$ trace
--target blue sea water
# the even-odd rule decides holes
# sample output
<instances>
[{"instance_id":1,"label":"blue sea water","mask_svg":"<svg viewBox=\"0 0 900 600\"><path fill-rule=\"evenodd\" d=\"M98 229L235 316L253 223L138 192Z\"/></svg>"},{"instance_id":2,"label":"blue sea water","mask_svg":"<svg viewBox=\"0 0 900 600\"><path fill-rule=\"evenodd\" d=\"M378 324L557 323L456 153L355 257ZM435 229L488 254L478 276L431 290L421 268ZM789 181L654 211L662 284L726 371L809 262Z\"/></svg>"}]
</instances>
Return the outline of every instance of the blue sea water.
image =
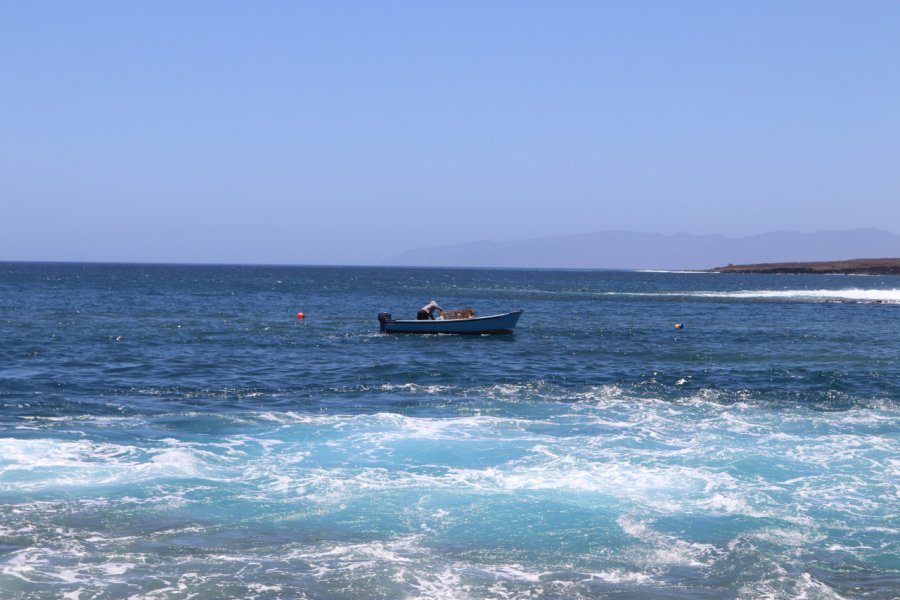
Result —
<instances>
[{"instance_id":1,"label":"blue sea water","mask_svg":"<svg viewBox=\"0 0 900 600\"><path fill-rule=\"evenodd\" d=\"M0 598L461 598L897 598L900 579L900 278L631 272L0 263ZM378 334L377 312L407 316L433 298L448 308L474 307L481 315L525 309L514 336L396 336Z\"/></svg>"}]
</instances>

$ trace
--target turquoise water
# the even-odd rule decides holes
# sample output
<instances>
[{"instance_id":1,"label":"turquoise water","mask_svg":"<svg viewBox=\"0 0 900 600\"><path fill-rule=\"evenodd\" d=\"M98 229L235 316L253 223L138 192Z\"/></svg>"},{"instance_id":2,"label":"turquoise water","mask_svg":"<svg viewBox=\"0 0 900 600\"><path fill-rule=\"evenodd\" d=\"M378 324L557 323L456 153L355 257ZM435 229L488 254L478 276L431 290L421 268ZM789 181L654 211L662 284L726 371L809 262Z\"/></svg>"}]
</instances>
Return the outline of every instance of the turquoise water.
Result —
<instances>
[{"instance_id":1,"label":"turquoise water","mask_svg":"<svg viewBox=\"0 0 900 600\"><path fill-rule=\"evenodd\" d=\"M900 278L554 271L97 265L0 263L0 598L135 598L896 598L900 578ZM375 315L383 310L405 317L433 298L448 308L474 307L482 315L524 308L515 336L380 336Z\"/></svg>"}]
</instances>

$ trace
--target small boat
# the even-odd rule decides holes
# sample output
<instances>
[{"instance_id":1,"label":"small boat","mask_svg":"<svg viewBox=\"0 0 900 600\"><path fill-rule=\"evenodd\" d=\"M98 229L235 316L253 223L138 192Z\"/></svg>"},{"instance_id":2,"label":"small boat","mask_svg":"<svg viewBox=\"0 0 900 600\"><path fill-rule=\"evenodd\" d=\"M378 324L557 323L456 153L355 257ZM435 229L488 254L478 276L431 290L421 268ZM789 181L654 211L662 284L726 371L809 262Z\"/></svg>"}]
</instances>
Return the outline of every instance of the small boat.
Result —
<instances>
[{"instance_id":1,"label":"small boat","mask_svg":"<svg viewBox=\"0 0 900 600\"><path fill-rule=\"evenodd\" d=\"M517 310L511 312L489 316L457 319L415 320L393 319L390 313L379 313L378 318L380 325L380 332L385 333L453 334L465 334L472 335L487 334L512 333L523 310Z\"/></svg>"}]
</instances>

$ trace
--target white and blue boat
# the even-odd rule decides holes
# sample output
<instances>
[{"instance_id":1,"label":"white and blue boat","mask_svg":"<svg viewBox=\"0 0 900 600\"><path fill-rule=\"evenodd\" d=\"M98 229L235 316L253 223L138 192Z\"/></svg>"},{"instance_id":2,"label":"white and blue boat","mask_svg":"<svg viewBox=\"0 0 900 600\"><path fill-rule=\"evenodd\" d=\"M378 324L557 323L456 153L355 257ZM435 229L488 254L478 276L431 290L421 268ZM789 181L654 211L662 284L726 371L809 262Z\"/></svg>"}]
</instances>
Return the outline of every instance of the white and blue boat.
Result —
<instances>
[{"instance_id":1,"label":"white and blue boat","mask_svg":"<svg viewBox=\"0 0 900 600\"><path fill-rule=\"evenodd\" d=\"M456 319L419 320L413 319L393 319L390 313L379 313L378 317L381 333L452 334L465 334L470 335L493 334L508 334L512 333L523 310L517 310L511 312L488 316Z\"/></svg>"}]
</instances>

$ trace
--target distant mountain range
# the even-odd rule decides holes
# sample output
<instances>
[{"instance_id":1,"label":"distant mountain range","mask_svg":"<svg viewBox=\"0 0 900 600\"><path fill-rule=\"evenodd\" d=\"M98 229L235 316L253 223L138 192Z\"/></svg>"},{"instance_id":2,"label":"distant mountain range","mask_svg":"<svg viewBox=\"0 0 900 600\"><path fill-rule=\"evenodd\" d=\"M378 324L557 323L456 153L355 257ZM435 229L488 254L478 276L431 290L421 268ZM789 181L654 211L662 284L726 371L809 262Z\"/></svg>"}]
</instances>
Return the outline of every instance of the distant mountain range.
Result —
<instances>
[{"instance_id":1,"label":"distant mountain range","mask_svg":"<svg viewBox=\"0 0 900 600\"><path fill-rule=\"evenodd\" d=\"M613 231L510 241L481 241L441 247L421 248L404 252L386 261L385 265L402 266L434 266L541 268L652 269L668 270L691 269L707 269L732 263L737 264L804 261L827 261L860 258L900 257L900 235L873 228L867 229L820 231L812 233L780 231L735 238L719 235L667 234Z\"/></svg>"}]
</instances>

